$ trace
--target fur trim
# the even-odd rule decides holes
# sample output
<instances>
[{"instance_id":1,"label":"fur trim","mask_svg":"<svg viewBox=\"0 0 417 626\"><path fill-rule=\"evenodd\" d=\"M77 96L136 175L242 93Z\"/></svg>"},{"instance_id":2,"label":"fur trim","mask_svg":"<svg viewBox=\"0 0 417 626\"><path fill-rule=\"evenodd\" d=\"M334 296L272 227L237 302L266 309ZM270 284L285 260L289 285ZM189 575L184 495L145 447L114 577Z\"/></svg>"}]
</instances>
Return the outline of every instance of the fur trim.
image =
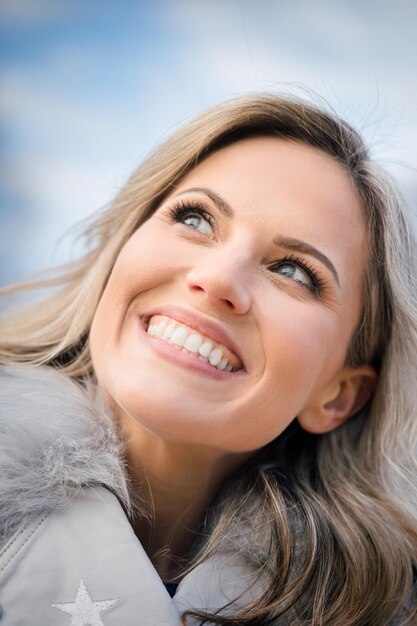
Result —
<instances>
[{"instance_id":1,"label":"fur trim","mask_svg":"<svg viewBox=\"0 0 417 626\"><path fill-rule=\"evenodd\" d=\"M56 508L62 508L86 486L97 484L104 485L114 492L129 512L130 506L126 476L120 453L120 446L115 436L111 414L91 382L85 389L64 375L49 367L0 367L0 538L7 538L22 524L35 515L46 514Z\"/></svg>"}]
</instances>

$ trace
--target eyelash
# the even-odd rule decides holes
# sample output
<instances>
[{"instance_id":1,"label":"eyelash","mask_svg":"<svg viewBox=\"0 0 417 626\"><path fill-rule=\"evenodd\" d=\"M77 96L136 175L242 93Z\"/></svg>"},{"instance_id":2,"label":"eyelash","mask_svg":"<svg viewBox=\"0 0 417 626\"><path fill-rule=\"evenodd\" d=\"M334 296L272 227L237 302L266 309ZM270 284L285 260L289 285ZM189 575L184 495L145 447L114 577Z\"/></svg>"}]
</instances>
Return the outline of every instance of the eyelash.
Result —
<instances>
[{"instance_id":1,"label":"eyelash","mask_svg":"<svg viewBox=\"0 0 417 626\"><path fill-rule=\"evenodd\" d=\"M172 221L178 222L182 219L188 214L194 213L199 215L206 219L214 230L216 225L214 219L205 209L205 205L198 201L188 202L181 200L170 207L169 212Z\"/></svg>"},{"instance_id":2,"label":"eyelash","mask_svg":"<svg viewBox=\"0 0 417 626\"><path fill-rule=\"evenodd\" d=\"M300 281L295 280L295 282L306 289L315 296L319 297L325 289L325 281L321 278L312 264L303 258L293 254L288 254L279 261L271 265L269 269L278 267L287 263L293 263L306 272L312 283L311 288ZM180 222L186 216L193 213L199 215L205 219L214 230L216 227L215 219L206 211L203 203L194 200L191 202L180 200L169 208L168 213L173 222Z\"/></svg>"},{"instance_id":3,"label":"eyelash","mask_svg":"<svg viewBox=\"0 0 417 626\"><path fill-rule=\"evenodd\" d=\"M305 259L294 254L288 254L278 262L275 263L270 267L275 268L288 263L293 263L306 272L311 281L312 285L311 288L300 281L294 280L309 291L316 296L320 296L324 290L325 286L325 281L320 277L315 268L311 263L305 260Z\"/></svg>"}]
</instances>

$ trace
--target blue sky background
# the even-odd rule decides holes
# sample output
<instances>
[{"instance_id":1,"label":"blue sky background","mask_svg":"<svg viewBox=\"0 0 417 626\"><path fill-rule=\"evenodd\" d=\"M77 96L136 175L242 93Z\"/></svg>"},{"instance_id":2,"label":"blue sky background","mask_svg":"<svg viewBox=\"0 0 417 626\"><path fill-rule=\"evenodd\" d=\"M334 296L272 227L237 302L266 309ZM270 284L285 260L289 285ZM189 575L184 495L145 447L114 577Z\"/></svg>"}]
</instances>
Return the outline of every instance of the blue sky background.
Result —
<instances>
[{"instance_id":1,"label":"blue sky background","mask_svg":"<svg viewBox=\"0 0 417 626\"><path fill-rule=\"evenodd\" d=\"M78 250L69 237L57 242L73 224L106 204L149 150L199 111L221 100L250 91L268 89L301 93L300 85L317 92L365 135L373 156L392 173L415 211L417 195L417 85L416 76L417 42L417 3L413 0L143 0L0 0L0 129L1 151L0 196L0 286L22 278L29 273L73 258Z\"/></svg>"}]
</instances>

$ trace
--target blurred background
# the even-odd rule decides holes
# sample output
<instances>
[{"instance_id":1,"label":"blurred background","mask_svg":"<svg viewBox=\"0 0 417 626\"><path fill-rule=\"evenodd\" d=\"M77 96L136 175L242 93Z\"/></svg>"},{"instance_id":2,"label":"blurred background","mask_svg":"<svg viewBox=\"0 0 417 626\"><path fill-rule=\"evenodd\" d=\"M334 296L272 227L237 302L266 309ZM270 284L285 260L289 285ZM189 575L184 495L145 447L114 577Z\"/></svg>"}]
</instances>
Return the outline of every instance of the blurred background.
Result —
<instances>
[{"instance_id":1,"label":"blurred background","mask_svg":"<svg viewBox=\"0 0 417 626\"><path fill-rule=\"evenodd\" d=\"M417 94L416 71L417 47L417 1L411 0L0 0L0 129L1 151L0 197L0 286L16 281L31 272L67 261L79 252L69 236L61 237L73 224L106 205L149 150L201 110L221 100L251 91L262 90L286 91L317 100L312 91L327 101L338 113L362 132L374 156L395 178L415 215L417 194Z\"/></svg>"}]
</instances>

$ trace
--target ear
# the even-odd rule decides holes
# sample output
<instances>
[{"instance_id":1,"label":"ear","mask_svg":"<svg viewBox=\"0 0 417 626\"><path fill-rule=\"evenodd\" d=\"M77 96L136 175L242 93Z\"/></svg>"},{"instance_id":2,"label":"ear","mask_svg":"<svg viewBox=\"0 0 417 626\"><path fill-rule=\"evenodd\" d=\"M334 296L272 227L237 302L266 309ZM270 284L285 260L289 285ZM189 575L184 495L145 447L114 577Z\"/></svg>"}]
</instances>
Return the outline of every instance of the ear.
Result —
<instances>
[{"instance_id":1,"label":"ear","mask_svg":"<svg viewBox=\"0 0 417 626\"><path fill-rule=\"evenodd\" d=\"M354 369L344 367L335 378L314 400L301 410L297 417L300 424L306 431L317 434L329 432L341 425L350 417L358 412L366 405L372 394L378 377L373 367L369 365L364 365Z\"/></svg>"}]
</instances>

